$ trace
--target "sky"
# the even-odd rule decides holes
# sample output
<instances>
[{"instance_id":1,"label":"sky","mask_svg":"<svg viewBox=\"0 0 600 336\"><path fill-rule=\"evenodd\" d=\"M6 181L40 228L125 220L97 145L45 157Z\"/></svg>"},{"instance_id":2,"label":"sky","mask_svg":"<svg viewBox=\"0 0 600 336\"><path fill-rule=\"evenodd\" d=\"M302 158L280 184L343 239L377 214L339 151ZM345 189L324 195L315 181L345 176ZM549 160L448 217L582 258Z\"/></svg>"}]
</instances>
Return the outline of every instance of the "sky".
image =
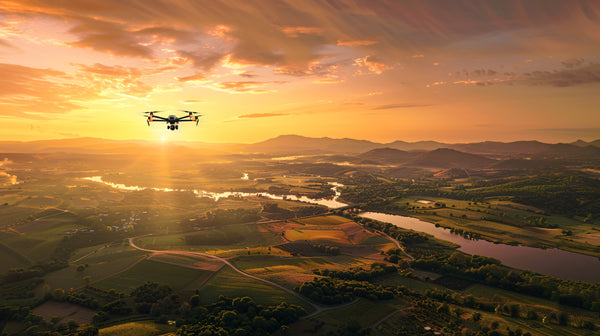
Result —
<instances>
[{"instance_id":1,"label":"sky","mask_svg":"<svg viewBox=\"0 0 600 336\"><path fill-rule=\"evenodd\" d=\"M21 141L81 137L241 143L253 143L284 134L324 137L365 139L379 142L433 140L451 142L537 140L553 143L600 139L600 1L554 0L501 1L433 0L380 1L374 0L33 0L0 0L0 139ZM165 116L171 114L184 115L179 109L203 113L198 127L186 122L178 131L167 131L163 124L154 123L148 128L142 111L161 110Z\"/></svg>"}]
</instances>

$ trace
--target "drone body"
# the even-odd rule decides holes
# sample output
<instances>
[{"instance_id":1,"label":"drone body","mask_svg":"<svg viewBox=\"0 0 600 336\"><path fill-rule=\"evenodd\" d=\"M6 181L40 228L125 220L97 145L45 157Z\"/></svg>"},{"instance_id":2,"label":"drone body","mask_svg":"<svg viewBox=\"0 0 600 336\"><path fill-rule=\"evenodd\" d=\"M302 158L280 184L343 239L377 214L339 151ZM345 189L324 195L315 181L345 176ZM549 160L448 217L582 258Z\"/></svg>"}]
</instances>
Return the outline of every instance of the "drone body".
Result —
<instances>
[{"instance_id":1,"label":"drone body","mask_svg":"<svg viewBox=\"0 0 600 336\"><path fill-rule=\"evenodd\" d=\"M182 112L186 112L189 114L181 117L177 117L176 115L170 115L166 118L161 116L155 115L155 113L159 113L161 111L152 111L144 112L147 116L147 122L149 127L151 122L165 122L167 125L167 129L172 131L177 130L180 122L186 122L195 121L197 126L201 115L196 112L190 111L182 110Z\"/></svg>"}]
</instances>

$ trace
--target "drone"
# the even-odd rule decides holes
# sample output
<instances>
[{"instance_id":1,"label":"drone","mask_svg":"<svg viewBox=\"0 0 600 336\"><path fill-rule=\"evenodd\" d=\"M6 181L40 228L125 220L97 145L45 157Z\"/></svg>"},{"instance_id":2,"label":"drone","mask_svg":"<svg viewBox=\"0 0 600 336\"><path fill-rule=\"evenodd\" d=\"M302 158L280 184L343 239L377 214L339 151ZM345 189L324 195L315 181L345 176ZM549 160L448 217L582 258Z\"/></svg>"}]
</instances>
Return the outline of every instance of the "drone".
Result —
<instances>
[{"instance_id":1,"label":"drone","mask_svg":"<svg viewBox=\"0 0 600 336\"><path fill-rule=\"evenodd\" d=\"M189 114L181 117L177 117L176 115L170 115L166 118L154 114L162 111L153 111L143 112L147 117L147 121L149 127L150 123L158 121L167 123L167 129L172 131L177 130L180 122L186 122L195 121L197 126L198 125L200 114L197 112L189 111L185 110L181 110L181 111Z\"/></svg>"}]
</instances>

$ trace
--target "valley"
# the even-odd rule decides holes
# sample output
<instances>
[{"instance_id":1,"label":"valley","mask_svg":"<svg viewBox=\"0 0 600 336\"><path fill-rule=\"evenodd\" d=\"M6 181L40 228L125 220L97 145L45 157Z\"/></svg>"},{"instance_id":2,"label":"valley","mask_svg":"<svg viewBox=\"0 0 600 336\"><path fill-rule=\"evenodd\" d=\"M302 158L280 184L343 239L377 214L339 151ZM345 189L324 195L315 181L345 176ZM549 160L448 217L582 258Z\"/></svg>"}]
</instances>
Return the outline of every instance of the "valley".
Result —
<instances>
[{"instance_id":1,"label":"valley","mask_svg":"<svg viewBox=\"0 0 600 336\"><path fill-rule=\"evenodd\" d=\"M233 145L212 148L204 154L190 154L194 145L178 154L164 143L150 155L143 152L144 144L113 144L88 138L89 152L71 151L72 144L37 144L4 154L6 178L0 191L0 253L3 259L0 298L3 331L8 334L26 334L31 325L49 331L96 328L104 335L129 326L145 335L184 334L210 319L215 327L226 330L236 323L220 319L228 306L241 318L237 325L259 334L367 333L384 336L392 329L425 334L451 330L456 324L473 331L491 327L548 335L592 334L598 326L599 276L584 270L600 263L600 187L596 172L600 165L597 146L531 144L520 149L517 144L476 144L412 150L361 147L353 140L346 147L338 141L312 139L303 147L286 147L285 143L256 145L251 152L229 152ZM491 247L535 248L589 258L578 272L547 261L551 271L533 270L490 257L473 239L484 239ZM402 228L391 224L396 219L384 216L404 216L422 220L433 229L447 229L443 236L415 227ZM269 323L269 314L278 309L290 315ZM250 319L240 300L259 313ZM159 295L152 299L139 296L145 292ZM101 154L108 147L114 148L113 154Z\"/></svg>"}]
</instances>

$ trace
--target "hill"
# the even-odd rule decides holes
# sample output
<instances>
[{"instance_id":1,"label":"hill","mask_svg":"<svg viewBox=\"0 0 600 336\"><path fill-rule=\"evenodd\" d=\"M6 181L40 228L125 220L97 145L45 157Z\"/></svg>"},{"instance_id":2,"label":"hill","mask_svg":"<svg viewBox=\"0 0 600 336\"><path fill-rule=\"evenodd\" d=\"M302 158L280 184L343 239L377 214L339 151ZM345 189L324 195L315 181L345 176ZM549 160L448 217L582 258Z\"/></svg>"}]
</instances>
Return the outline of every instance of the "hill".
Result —
<instances>
[{"instance_id":1,"label":"hill","mask_svg":"<svg viewBox=\"0 0 600 336\"><path fill-rule=\"evenodd\" d=\"M467 169L482 168L488 167L497 161L479 155L466 153L447 148L441 148L421 154L414 159L407 162L406 166L441 168L463 168Z\"/></svg>"},{"instance_id":2,"label":"hill","mask_svg":"<svg viewBox=\"0 0 600 336\"><path fill-rule=\"evenodd\" d=\"M409 152L405 151L387 147L383 148L379 148L368 151L357 156L363 159L387 164L396 164L404 162L417 156L419 153Z\"/></svg>"},{"instance_id":3,"label":"hill","mask_svg":"<svg viewBox=\"0 0 600 336\"><path fill-rule=\"evenodd\" d=\"M359 140L346 138L342 139L335 139L327 137L319 138L313 138L296 135L282 135L280 136L257 143L248 145L242 145L241 149L246 152L281 153L361 153L379 147L380 144L365 140Z\"/></svg>"}]
</instances>

